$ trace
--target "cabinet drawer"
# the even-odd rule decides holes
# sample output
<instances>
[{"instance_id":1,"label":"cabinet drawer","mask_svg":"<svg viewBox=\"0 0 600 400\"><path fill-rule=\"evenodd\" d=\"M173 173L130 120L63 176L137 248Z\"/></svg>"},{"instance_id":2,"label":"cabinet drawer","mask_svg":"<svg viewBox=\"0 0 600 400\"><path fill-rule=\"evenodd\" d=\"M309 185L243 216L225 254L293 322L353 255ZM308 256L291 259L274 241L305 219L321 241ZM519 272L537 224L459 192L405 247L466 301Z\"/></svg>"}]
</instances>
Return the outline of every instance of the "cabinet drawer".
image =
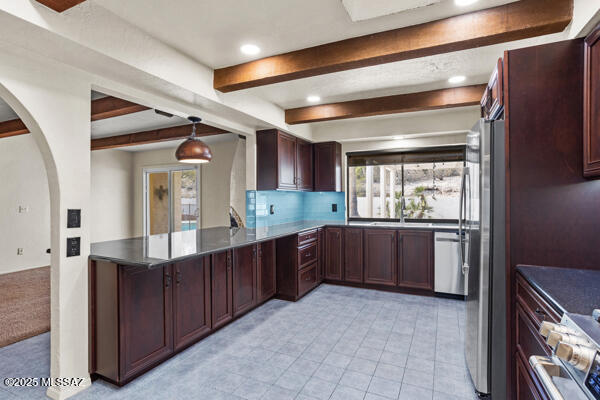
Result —
<instances>
[{"instance_id":1,"label":"cabinet drawer","mask_svg":"<svg viewBox=\"0 0 600 400\"><path fill-rule=\"evenodd\" d=\"M313 241L316 241L318 234L316 229L311 231L300 233L298 235L298 246L303 245Z\"/></svg>"},{"instance_id":2,"label":"cabinet drawer","mask_svg":"<svg viewBox=\"0 0 600 400\"><path fill-rule=\"evenodd\" d=\"M307 292L314 287L317 283L317 263L313 263L313 264L309 266L298 272L298 296L301 296Z\"/></svg>"},{"instance_id":3,"label":"cabinet drawer","mask_svg":"<svg viewBox=\"0 0 600 400\"><path fill-rule=\"evenodd\" d=\"M527 361L531 355L538 355L542 356L551 354L550 348L546 345L545 340L539 333L538 329L527 315L523 308L517 303L516 310L516 328L517 348L522 354Z\"/></svg>"},{"instance_id":4,"label":"cabinet drawer","mask_svg":"<svg viewBox=\"0 0 600 400\"><path fill-rule=\"evenodd\" d=\"M561 317L527 282L521 275L517 275L517 298L523 309L530 317L535 324L536 331L538 329L543 321L547 321L557 323L560 321Z\"/></svg>"},{"instance_id":5,"label":"cabinet drawer","mask_svg":"<svg viewBox=\"0 0 600 400\"><path fill-rule=\"evenodd\" d=\"M311 263L317 260L318 250L316 241L312 243L298 249L298 268L299 270Z\"/></svg>"}]
</instances>

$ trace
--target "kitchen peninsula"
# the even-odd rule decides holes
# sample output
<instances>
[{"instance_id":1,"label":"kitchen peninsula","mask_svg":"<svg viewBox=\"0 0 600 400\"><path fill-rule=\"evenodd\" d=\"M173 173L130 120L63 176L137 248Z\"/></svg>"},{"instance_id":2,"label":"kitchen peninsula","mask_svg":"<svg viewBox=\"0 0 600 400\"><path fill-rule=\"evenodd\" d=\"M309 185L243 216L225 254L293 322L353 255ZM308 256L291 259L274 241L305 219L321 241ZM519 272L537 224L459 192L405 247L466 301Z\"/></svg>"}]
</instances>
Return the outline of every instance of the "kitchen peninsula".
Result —
<instances>
[{"instance_id":1,"label":"kitchen peninsula","mask_svg":"<svg viewBox=\"0 0 600 400\"><path fill-rule=\"evenodd\" d=\"M220 227L96 243L92 244L90 259L91 372L119 385L123 385L192 344L273 297L295 301L323 282L428 295L433 295L433 231L457 231L453 225L412 223L379 225L366 222L299 221L291 223L253 229Z\"/></svg>"}]
</instances>

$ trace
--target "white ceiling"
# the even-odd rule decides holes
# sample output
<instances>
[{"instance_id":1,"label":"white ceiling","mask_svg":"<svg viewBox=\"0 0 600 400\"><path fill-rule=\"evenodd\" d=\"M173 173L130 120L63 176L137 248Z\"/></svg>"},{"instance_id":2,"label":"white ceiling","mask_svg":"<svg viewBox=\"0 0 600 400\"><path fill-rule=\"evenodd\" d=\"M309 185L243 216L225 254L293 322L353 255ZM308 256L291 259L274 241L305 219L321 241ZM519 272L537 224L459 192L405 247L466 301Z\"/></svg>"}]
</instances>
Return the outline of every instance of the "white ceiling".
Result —
<instances>
[{"instance_id":1,"label":"white ceiling","mask_svg":"<svg viewBox=\"0 0 600 400\"><path fill-rule=\"evenodd\" d=\"M147 151L171 148L175 149L186 139L182 140L177 140L147 144L135 146L123 147L118 149L118 150L130 152L136 152ZM229 134L223 134L211 136L202 137L202 141L209 145L221 142L231 141L239 139L237 134L227 133Z\"/></svg>"},{"instance_id":2,"label":"white ceiling","mask_svg":"<svg viewBox=\"0 0 600 400\"><path fill-rule=\"evenodd\" d=\"M170 118L157 114L153 109L140 112L101 120L93 121L91 125L91 134L92 138L97 138L157 129L186 124L189 123L186 119L176 116Z\"/></svg>"},{"instance_id":3,"label":"white ceiling","mask_svg":"<svg viewBox=\"0 0 600 400\"><path fill-rule=\"evenodd\" d=\"M444 0L436 4L386 16L353 23L341 0L176 0L92 0L155 37L212 68L217 68L249 61L252 57L241 54L239 49L242 44L254 43L263 50L254 59L349 38L431 21L471 11L513 2L515 0L480 0L471 6L463 7L456 6L453 0ZM367 0L377 2L379 8L394 9L394 3L404 2L399 0Z\"/></svg>"},{"instance_id":4,"label":"white ceiling","mask_svg":"<svg viewBox=\"0 0 600 400\"><path fill-rule=\"evenodd\" d=\"M248 89L245 91L277 104L284 109L313 105L306 102L307 95L320 95L321 104L365 98L424 91L452 87L447 78L457 75L465 75L468 79L459 85L481 84L487 82L495 65L505 50L520 48L563 39L566 34L560 33L535 38L426 57L339 72Z\"/></svg>"},{"instance_id":5,"label":"white ceiling","mask_svg":"<svg viewBox=\"0 0 600 400\"><path fill-rule=\"evenodd\" d=\"M92 0L96 3L160 40L212 68L216 68L245 62L254 59L354 37L426 22L472 11L513 2L515 0L481 0L468 7L456 6L454 0L205 0L178 0L176 7L171 0ZM465 75L468 79L462 85L486 83L497 60L506 50L564 39L565 33L426 57L300 79L240 91L266 100L284 109L309 105L306 100L307 95L317 95L321 97L320 103L325 103L430 90L449 87L448 78L455 75ZM253 57L241 54L239 46L245 43L254 43L261 47L261 53ZM226 99L237 93L221 94Z\"/></svg>"},{"instance_id":6,"label":"white ceiling","mask_svg":"<svg viewBox=\"0 0 600 400\"><path fill-rule=\"evenodd\" d=\"M401 1L387 0L342 0L342 3L353 22L365 20L389 15L409 10L432 5L440 2L443 0L405 0Z\"/></svg>"}]
</instances>

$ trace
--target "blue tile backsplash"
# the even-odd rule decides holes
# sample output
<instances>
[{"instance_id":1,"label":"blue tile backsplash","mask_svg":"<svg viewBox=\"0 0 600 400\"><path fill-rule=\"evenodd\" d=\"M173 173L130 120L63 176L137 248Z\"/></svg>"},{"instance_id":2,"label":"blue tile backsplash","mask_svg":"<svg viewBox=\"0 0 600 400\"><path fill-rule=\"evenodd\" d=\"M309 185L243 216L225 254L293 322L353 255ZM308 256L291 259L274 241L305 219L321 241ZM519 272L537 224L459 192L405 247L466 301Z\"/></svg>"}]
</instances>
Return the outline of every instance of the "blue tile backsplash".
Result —
<instances>
[{"instance_id":1,"label":"blue tile backsplash","mask_svg":"<svg viewBox=\"0 0 600 400\"><path fill-rule=\"evenodd\" d=\"M282 191L246 191L246 224L249 228L269 226L304 220L345 220L345 192L304 192ZM336 204L337 212L332 211L332 204ZM273 215L269 212L273 206Z\"/></svg>"}]
</instances>

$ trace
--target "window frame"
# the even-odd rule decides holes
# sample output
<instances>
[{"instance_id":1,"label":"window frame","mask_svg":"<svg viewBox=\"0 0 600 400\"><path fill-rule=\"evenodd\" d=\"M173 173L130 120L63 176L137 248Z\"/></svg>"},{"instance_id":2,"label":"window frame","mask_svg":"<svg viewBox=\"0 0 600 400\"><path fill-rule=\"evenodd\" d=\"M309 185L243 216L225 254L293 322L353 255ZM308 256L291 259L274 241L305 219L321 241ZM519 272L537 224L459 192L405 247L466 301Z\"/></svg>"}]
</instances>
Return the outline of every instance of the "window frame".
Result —
<instances>
[{"instance_id":1,"label":"window frame","mask_svg":"<svg viewBox=\"0 0 600 400\"><path fill-rule=\"evenodd\" d=\"M449 145L447 146L424 147L407 149L389 149L372 151L356 152L346 152L346 219L350 222L402 222L402 218L356 217L350 217L350 194L349 185L350 179L349 168L351 167L348 158L355 156L373 156L389 154L424 153L432 153L451 150L461 150L463 154L463 168L466 164L466 145ZM427 219L405 218L403 222L412 223L446 223L457 224L459 219ZM406 163L399 164L402 168L402 179L401 188L403 194L404 192L404 167ZM446 160L428 161L429 162L446 162Z\"/></svg>"}]
</instances>

